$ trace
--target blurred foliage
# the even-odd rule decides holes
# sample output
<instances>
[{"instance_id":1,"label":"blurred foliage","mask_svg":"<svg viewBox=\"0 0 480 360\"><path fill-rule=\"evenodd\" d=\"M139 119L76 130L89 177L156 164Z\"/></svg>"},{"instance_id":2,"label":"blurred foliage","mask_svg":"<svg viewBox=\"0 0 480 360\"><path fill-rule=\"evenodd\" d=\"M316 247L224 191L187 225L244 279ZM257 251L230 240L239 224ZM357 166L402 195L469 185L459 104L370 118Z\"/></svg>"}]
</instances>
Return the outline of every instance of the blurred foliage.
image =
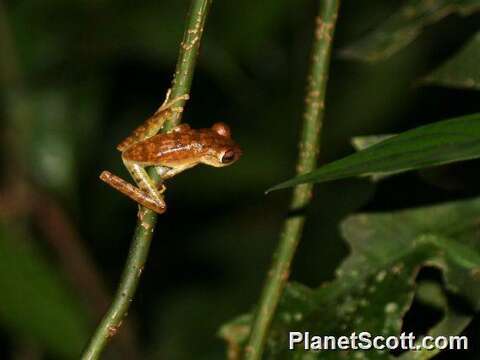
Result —
<instances>
[{"instance_id":1,"label":"blurred foliage","mask_svg":"<svg viewBox=\"0 0 480 360\"><path fill-rule=\"evenodd\" d=\"M140 347L146 359L225 359L225 344L214 336L219 326L256 303L288 201L288 192L262 195L268 186L293 175L299 122L303 108L304 83L314 23L315 3L307 1L249 0L240 2L214 1L184 121L201 128L221 119L231 125L234 138L244 147L244 157L234 166L219 170L199 166L167 184L168 213L160 219L147 266L129 317L139 331ZM23 95L13 94L19 105L20 120L2 121L13 111L2 97L0 134L9 133L18 144L3 142L2 171L18 158L28 170L28 181L61 201L66 212L72 219L110 289L114 289L122 269L135 221L136 205L98 181L100 170L109 169L128 178L114 146L159 105L171 80L189 0L132 2L103 0L94 3L84 0L4 1L25 86ZM374 65L342 61L335 50L331 71L321 157L325 163L351 153L350 137L366 134L399 133L437 119L453 117L478 111L479 93L445 88L411 86L442 63L478 30L478 14L465 18L451 16L414 34L417 40L383 62ZM333 277L334 270L348 251L336 228L341 219L359 209L385 211L478 195L479 166L476 162L455 168L445 167L441 181L426 182L414 174L399 175L373 185L364 180L340 181L317 186L303 240L296 258L291 279L314 288ZM54 276L54 280L43 280L54 295L64 306L46 306L43 299L33 305L13 289L8 303L1 290L0 306L9 313L0 329L0 358L15 358L23 338L37 349L37 356L46 359L66 359L77 351L87 330L92 329L84 310L76 307L69 285ZM64 271L36 227L22 217L2 222L5 244L24 244L33 250L12 265L11 251L0 253L11 266L2 266L1 278L14 279L17 270L33 278L24 294L30 294L45 268L62 278ZM398 10L398 1L372 0L367 2L343 1L335 44L336 49L345 48ZM17 264L30 263L32 275L16 268ZM311 289L299 284L297 294L311 293ZM48 296L43 287L30 296ZM437 184L454 181L455 187L441 187ZM465 256L457 254L449 263L455 264ZM410 284L400 283L408 288L408 298L414 294ZM1 95L12 95L2 83ZM475 334L474 321L465 333ZM22 232L16 231L19 222L26 225ZM58 330L72 335L52 336ZM15 157L16 148L26 155ZM412 256L430 254L412 251ZM44 319L41 328L34 319Z\"/></svg>"},{"instance_id":2,"label":"blurred foliage","mask_svg":"<svg viewBox=\"0 0 480 360\"><path fill-rule=\"evenodd\" d=\"M399 8L387 19L368 35L352 45L345 48L342 52L345 57L370 61L376 61L384 59L395 53L410 43L421 34L424 28L436 22L453 13L458 13L465 16L480 9L480 2L477 0L409 0L403 2Z\"/></svg>"},{"instance_id":3,"label":"blurred foliage","mask_svg":"<svg viewBox=\"0 0 480 360\"><path fill-rule=\"evenodd\" d=\"M480 31L457 53L438 68L436 69L423 80L427 83L442 84L442 85L461 88L468 88L480 90L480 71L478 67L478 60L480 57Z\"/></svg>"},{"instance_id":4,"label":"blurred foliage","mask_svg":"<svg viewBox=\"0 0 480 360\"><path fill-rule=\"evenodd\" d=\"M421 267L426 265L437 267L443 271L447 290L467 298L471 314L480 308L478 272L480 268L480 243L477 232L477 221L480 208L480 200L476 199L433 207L381 214L361 214L348 218L342 225L342 232L351 248L351 253L338 269L336 279L313 290L294 283L288 287L276 316L268 343L269 354L265 358L320 359L339 359L339 354L334 351L313 353L304 351L301 344L297 346L295 351L288 351L286 345L286 335L290 330L337 336L365 331L386 336L398 334L402 331L402 318L410 307L415 290L415 279ZM428 335L450 334L462 331L471 319L471 315L467 315L445 299L439 304L444 292L432 291L428 293L424 287L420 294L424 302L432 302L444 312L441 321L428 331ZM228 342L232 353L240 350L248 334L249 316L243 316L221 329L221 334ZM341 359L392 359L397 358L385 351L351 351L342 352ZM436 353L432 351L403 354L401 358L426 359L433 357Z\"/></svg>"},{"instance_id":5,"label":"blurred foliage","mask_svg":"<svg viewBox=\"0 0 480 360\"><path fill-rule=\"evenodd\" d=\"M33 243L26 240L25 235L19 230L14 233L11 227L7 227L2 221L0 225L0 291L1 295L0 308L0 323L17 337L24 338L40 343L49 351L57 357L62 358L75 359L88 336L88 329L82 306L74 293L68 289L63 278Z\"/></svg>"}]
</instances>

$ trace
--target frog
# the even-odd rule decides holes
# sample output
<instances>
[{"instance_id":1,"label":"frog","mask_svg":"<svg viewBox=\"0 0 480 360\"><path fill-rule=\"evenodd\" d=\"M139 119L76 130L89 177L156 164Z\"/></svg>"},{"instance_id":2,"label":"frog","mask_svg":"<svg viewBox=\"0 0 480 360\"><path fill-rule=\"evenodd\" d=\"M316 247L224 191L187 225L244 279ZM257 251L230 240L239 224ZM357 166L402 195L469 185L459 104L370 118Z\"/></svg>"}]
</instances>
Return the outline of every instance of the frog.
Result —
<instances>
[{"instance_id":1,"label":"frog","mask_svg":"<svg viewBox=\"0 0 480 360\"><path fill-rule=\"evenodd\" d=\"M159 214L163 214L167 207L163 195L166 189L164 181L173 177L197 165L202 164L220 168L231 165L239 159L242 154L240 146L232 139L230 127L223 122L214 123L210 128L193 129L186 123L180 124L168 131L159 133L167 120L183 111L183 107L174 105L188 99L188 95L180 96L168 102L167 98L157 111L120 143L117 148L121 153L122 160L137 186L133 185L108 171L103 171L100 176L101 180L139 204ZM156 184L146 170L152 166L160 177L160 185Z\"/></svg>"}]
</instances>

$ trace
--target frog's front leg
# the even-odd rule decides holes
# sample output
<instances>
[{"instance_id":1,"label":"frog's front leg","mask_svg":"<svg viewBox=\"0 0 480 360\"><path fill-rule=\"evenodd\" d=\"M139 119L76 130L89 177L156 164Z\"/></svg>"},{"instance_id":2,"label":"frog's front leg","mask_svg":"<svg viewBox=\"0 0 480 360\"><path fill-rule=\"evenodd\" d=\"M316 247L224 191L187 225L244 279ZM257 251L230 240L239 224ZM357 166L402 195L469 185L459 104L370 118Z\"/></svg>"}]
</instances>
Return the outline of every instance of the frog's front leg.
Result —
<instances>
[{"instance_id":1,"label":"frog's front leg","mask_svg":"<svg viewBox=\"0 0 480 360\"><path fill-rule=\"evenodd\" d=\"M170 118L175 113L181 113L184 109L180 107L173 106L180 101L188 100L189 96L185 94L170 101L166 100L157 110L157 111L142 124L133 131L131 135L124 139L117 147L118 150L122 152L124 151L134 144L157 134L163 126L166 120Z\"/></svg>"}]
</instances>

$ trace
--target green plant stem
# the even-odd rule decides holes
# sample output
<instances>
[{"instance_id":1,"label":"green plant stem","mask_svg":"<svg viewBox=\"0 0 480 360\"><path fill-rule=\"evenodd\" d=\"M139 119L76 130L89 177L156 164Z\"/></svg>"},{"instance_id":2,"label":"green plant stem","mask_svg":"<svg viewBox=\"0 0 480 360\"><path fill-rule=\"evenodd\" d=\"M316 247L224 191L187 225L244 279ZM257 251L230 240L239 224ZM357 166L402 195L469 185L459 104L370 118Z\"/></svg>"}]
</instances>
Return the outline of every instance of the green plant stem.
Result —
<instances>
[{"instance_id":1,"label":"green plant stem","mask_svg":"<svg viewBox=\"0 0 480 360\"><path fill-rule=\"evenodd\" d=\"M248 343L245 349L245 359L250 360L261 359L269 329L282 293L289 276L291 264L302 233L305 217L304 212L311 199L313 184L303 184L295 187L290 206L290 214L284 223L278 246L262 292L253 323ZM339 0L319 0L320 10L316 23L312 54L312 60L307 83L306 106L303 118L303 128L299 145L299 155L297 163L297 174L303 174L314 169L317 161L319 149L324 110L324 104L332 40L339 6Z\"/></svg>"},{"instance_id":2,"label":"green plant stem","mask_svg":"<svg viewBox=\"0 0 480 360\"><path fill-rule=\"evenodd\" d=\"M136 227L131 246L122 277L113 301L108 311L98 326L82 356L83 360L98 359L109 339L115 335L120 327L131 303L147 258L153 233L157 218L156 214L152 211L144 208L140 208ZM211 4L211 0L192 0L191 6L183 39L180 48L179 56L173 81L170 98L174 98L189 93L199 48L207 15ZM181 118L180 114L174 118L169 120L164 131L179 123ZM183 107L183 102L178 105ZM153 172L149 174L153 176Z\"/></svg>"}]
</instances>

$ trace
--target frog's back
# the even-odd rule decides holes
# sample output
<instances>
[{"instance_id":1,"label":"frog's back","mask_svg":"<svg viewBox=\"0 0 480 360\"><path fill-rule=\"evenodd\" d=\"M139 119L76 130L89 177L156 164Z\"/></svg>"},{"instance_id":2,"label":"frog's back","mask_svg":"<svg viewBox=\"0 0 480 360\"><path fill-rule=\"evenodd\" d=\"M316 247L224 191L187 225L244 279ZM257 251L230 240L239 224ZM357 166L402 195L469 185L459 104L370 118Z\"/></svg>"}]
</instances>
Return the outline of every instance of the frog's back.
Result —
<instances>
[{"instance_id":1,"label":"frog's back","mask_svg":"<svg viewBox=\"0 0 480 360\"><path fill-rule=\"evenodd\" d=\"M175 164L192 161L196 161L210 149L212 148L223 146L225 141L210 129L200 129L198 130L191 130L158 134L143 141L135 144L128 148L122 155L125 160L137 162L146 165L162 165L169 166L169 164Z\"/></svg>"}]
</instances>

